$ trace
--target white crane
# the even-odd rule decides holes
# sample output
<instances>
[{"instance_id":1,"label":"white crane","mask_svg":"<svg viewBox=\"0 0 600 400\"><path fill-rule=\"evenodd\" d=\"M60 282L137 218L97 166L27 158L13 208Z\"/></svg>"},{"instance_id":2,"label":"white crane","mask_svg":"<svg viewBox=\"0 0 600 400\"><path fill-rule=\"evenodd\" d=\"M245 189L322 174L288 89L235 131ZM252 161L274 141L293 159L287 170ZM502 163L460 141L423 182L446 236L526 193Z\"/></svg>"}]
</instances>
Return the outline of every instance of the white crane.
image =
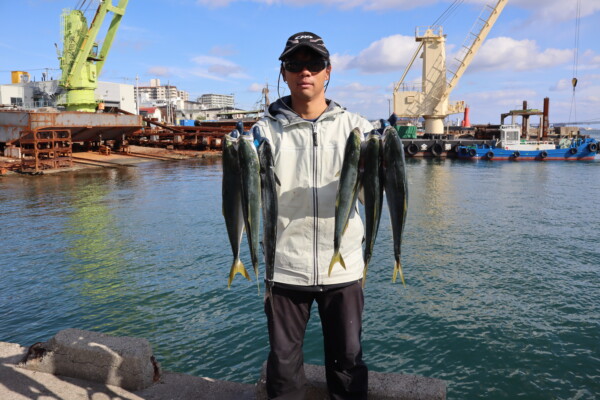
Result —
<instances>
[{"instance_id":1,"label":"white crane","mask_svg":"<svg viewBox=\"0 0 600 400\"><path fill-rule=\"evenodd\" d=\"M457 57L455 66L450 68L447 77L445 46L446 39L441 26L417 27L415 37L420 44L412 58L400 80L395 86L393 97L393 111L399 117L417 118L422 116L425 121L425 132L431 134L443 134L444 128L443 120L449 115L464 112L465 105L463 101L449 102L449 96L482 44L504 8L508 0L498 0L485 5L484 9L471 30ZM421 49L423 62L421 89L406 86L403 81Z\"/></svg>"}]
</instances>

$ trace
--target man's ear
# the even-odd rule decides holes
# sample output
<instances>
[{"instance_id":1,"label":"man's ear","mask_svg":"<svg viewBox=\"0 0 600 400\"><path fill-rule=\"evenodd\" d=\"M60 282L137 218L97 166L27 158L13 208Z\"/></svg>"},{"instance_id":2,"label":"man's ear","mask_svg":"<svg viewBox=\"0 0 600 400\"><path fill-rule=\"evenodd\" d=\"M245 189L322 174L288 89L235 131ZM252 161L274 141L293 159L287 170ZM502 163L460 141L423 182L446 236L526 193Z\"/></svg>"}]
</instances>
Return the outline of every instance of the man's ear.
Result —
<instances>
[{"instance_id":1,"label":"man's ear","mask_svg":"<svg viewBox=\"0 0 600 400\"><path fill-rule=\"evenodd\" d=\"M287 82L285 76L285 70L283 66L283 63L280 68L280 73L284 82Z\"/></svg>"}]
</instances>

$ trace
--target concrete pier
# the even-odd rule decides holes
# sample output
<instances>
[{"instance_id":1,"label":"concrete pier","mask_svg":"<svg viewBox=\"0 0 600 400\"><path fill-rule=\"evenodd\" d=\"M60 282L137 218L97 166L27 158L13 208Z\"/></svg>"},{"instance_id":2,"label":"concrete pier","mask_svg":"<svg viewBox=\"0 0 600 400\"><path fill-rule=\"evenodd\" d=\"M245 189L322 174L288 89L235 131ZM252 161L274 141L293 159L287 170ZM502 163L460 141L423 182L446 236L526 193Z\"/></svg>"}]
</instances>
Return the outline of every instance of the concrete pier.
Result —
<instances>
[{"instance_id":1,"label":"concrete pier","mask_svg":"<svg viewBox=\"0 0 600 400\"><path fill-rule=\"evenodd\" d=\"M13 400L46 398L73 399L92 398L96 400L118 398L136 400L190 399L243 400L266 399L264 365L261 376L255 384L247 384L223 381L160 370L160 366L154 358L149 344L145 339L116 337L94 332L70 329L60 332L48 342L34 344L28 348L12 343L0 342L0 398ZM380 400L396 399L409 400L444 400L446 396L446 383L442 380L410 375L369 372L369 399ZM309 386L307 400L328 399L323 366L305 365Z\"/></svg>"}]
</instances>

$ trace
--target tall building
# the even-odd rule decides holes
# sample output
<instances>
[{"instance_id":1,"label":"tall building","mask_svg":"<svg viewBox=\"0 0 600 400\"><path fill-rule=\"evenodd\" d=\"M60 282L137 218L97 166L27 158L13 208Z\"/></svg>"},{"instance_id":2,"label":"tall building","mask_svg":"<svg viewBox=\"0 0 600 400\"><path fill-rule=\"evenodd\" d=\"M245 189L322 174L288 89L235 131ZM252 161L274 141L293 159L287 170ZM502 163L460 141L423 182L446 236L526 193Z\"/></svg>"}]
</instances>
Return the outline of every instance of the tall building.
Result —
<instances>
[{"instance_id":1,"label":"tall building","mask_svg":"<svg viewBox=\"0 0 600 400\"><path fill-rule=\"evenodd\" d=\"M186 101L189 100L189 92L177 90L177 87L173 85L162 86L159 79L150 79L150 86L141 86L135 89L136 91L136 98L138 98L138 88L139 90L139 96L141 103L148 102L152 102L165 103L169 101L173 103Z\"/></svg>"},{"instance_id":2,"label":"tall building","mask_svg":"<svg viewBox=\"0 0 600 400\"><path fill-rule=\"evenodd\" d=\"M234 95L210 94L204 94L196 100L203 105L207 109L214 109L230 107L233 108L234 106Z\"/></svg>"}]
</instances>

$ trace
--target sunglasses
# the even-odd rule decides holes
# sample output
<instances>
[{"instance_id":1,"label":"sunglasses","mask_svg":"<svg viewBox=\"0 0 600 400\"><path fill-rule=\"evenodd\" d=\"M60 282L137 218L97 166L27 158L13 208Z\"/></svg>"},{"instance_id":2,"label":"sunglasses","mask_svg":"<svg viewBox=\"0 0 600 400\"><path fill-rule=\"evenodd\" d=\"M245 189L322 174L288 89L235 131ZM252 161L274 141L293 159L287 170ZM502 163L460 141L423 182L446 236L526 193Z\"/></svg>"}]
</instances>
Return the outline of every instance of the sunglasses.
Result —
<instances>
[{"instance_id":1,"label":"sunglasses","mask_svg":"<svg viewBox=\"0 0 600 400\"><path fill-rule=\"evenodd\" d=\"M305 67L309 72L315 73L319 72L326 68L329 64L328 60L322 59L312 59L314 60L304 61L289 60L283 62L283 68L287 71L294 73L297 73L303 71Z\"/></svg>"}]
</instances>

